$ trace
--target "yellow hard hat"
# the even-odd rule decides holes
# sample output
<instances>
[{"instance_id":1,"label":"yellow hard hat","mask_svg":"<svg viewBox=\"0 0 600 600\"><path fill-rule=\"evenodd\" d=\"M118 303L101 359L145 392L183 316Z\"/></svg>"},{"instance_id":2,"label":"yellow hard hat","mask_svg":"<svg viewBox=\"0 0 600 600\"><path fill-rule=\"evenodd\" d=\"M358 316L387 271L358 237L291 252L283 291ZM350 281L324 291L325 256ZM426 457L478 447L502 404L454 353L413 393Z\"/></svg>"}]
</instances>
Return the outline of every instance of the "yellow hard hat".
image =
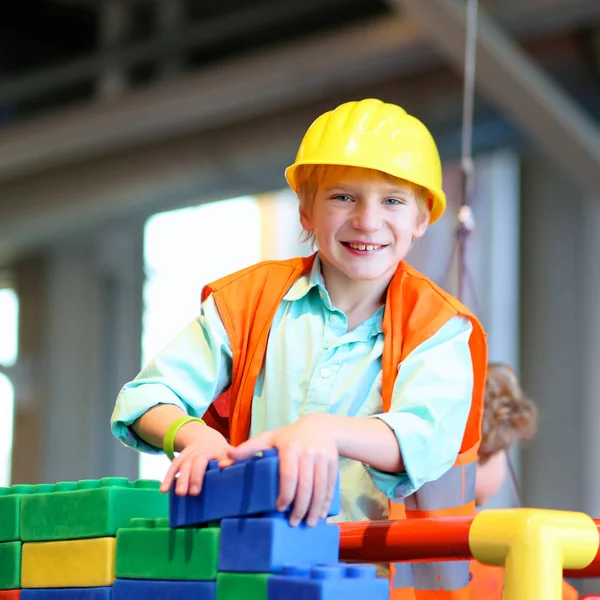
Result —
<instances>
[{"instance_id":1,"label":"yellow hard hat","mask_svg":"<svg viewBox=\"0 0 600 600\"><path fill-rule=\"evenodd\" d=\"M424 187L431 193L430 222L436 221L444 212L446 205L446 198L442 188L442 169L438 150L430 133L423 123L398 106L375 99L367 99L359 101L345 103L317 118L308 129L300 145L295 162L285 170L285 176L291 188L297 193L298 183L295 172L300 165L317 164L359 167L377 170Z\"/></svg>"}]
</instances>

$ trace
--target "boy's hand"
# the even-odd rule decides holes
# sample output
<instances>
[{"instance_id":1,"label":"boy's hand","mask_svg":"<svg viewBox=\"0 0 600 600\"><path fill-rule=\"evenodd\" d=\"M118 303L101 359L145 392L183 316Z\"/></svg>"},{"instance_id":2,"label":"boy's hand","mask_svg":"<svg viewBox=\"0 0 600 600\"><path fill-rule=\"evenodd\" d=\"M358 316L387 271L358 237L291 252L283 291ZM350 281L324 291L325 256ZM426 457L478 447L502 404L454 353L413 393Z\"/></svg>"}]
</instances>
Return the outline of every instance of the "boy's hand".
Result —
<instances>
[{"instance_id":1,"label":"boy's hand","mask_svg":"<svg viewBox=\"0 0 600 600\"><path fill-rule=\"evenodd\" d=\"M175 494L182 496L187 494L194 495L199 495L202 489L203 481L208 464L212 460L225 458L227 450L233 449L219 433L203 425L201 435L196 435L186 443L180 454L174 458L164 478L160 488L160 492L168 492L175 480Z\"/></svg>"},{"instance_id":2,"label":"boy's hand","mask_svg":"<svg viewBox=\"0 0 600 600\"><path fill-rule=\"evenodd\" d=\"M320 518L326 518L332 499L337 479L339 458L336 444L326 426L326 415L322 413L314 413L301 418L296 422L273 431L265 432L256 436L237 447L230 447L220 461L219 466L226 467L237 461L248 458L262 450L275 447L278 451L280 464L280 491L276 506L279 511L285 511L293 502L293 507L289 521L292 526L296 526L307 515L307 524L314 527Z\"/></svg>"}]
</instances>

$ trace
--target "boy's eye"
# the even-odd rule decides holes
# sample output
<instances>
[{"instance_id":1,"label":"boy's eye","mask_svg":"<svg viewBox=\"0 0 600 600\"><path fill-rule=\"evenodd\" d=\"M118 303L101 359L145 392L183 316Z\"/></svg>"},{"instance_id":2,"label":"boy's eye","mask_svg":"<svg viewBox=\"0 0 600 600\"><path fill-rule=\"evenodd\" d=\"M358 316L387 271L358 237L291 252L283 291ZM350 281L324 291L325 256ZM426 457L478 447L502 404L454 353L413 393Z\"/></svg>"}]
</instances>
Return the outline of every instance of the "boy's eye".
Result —
<instances>
[{"instance_id":1,"label":"boy's eye","mask_svg":"<svg viewBox=\"0 0 600 600\"><path fill-rule=\"evenodd\" d=\"M342 202L346 202L351 201L351 200L350 196L343 194L338 194L333 197L333 198Z\"/></svg>"},{"instance_id":2,"label":"boy's eye","mask_svg":"<svg viewBox=\"0 0 600 600\"><path fill-rule=\"evenodd\" d=\"M392 205L402 205L407 203L404 199L394 198L387 198L384 202L385 204Z\"/></svg>"}]
</instances>

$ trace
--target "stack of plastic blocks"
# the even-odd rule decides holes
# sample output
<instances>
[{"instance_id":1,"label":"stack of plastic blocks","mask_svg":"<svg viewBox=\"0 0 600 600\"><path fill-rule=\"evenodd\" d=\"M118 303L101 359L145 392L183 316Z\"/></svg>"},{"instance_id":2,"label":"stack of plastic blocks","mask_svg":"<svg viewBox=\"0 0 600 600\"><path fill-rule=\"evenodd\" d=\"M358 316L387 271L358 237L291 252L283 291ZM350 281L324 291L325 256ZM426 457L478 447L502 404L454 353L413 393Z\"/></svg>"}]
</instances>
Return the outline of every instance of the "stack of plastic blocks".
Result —
<instances>
[{"instance_id":1,"label":"stack of plastic blocks","mask_svg":"<svg viewBox=\"0 0 600 600\"><path fill-rule=\"evenodd\" d=\"M220 470L215 460L210 464L204 480L203 490L200 495L179 497L170 491L170 526L181 535L200 535L201 530L188 528L207 526L204 531L218 531L219 542L211 550L211 572L216 575L215 596L201 596L202 600L329 600L342 598L346 600L386 600L389 593L388 581L376 577L375 567L366 565L346 565L339 563L339 528L322 520L314 528L302 523L296 527L289 526L288 515L277 512L276 503L279 492L279 462L276 450L269 450L258 456ZM333 516L340 511L340 495L338 482L329 514ZM134 535L120 530L117 545L117 562L119 558L121 536Z\"/></svg>"},{"instance_id":2,"label":"stack of plastic blocks","mask_svg":"<svg viewBox=\"0 0 600 600\"><path fill-rule=\"evenodd\" d=\"M142 480L131 482L124 478L106 478L101 480L87 480L30 486L20 485L0 489L0 590L0 600L81 600L108 600L112 596L117 530L130 523L133 517L157 518L168 515L168 498L158 491L159 482Z\"/></svg>"},{"instance_id":3,"label":"stack of plastic blocks","mask_svg":"<svg viewBox=\"0 0 600 600\"><path fill-rule=\"evenodd\" d=\"M158 492L159 482L116 478L0 489L0 600L171 600L372 600L388 599L388 580L376 578L375 567L339 564L339 528L323 520L315 527L289 525L288 515L276 512L276 500L279 493L279 461L276 451L270 451L222 470L211 461L200 496L167 496ZM330 517L339 512L339 484L331 506Z\"/></svg>"}]
</instances>

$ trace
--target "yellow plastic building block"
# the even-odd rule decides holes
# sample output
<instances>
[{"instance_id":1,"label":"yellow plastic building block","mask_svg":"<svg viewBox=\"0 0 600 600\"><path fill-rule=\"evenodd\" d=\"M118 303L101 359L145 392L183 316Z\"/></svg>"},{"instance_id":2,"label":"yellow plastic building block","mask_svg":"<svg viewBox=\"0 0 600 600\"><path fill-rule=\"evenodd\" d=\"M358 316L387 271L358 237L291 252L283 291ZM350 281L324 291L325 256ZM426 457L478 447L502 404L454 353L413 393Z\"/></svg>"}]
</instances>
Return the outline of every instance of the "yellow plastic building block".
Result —
<instances>
[{"instance_id":1,"label":"yellow plastic building block","mask_svg":"<svg viewBox=\"0 0 600 600\"><path fill-rule=\"evenodd\" d=\"M504 600L562 600L562 569L580 569L589 565L595 557L599 547L599 537L596 524L589 516L582 513L536 509L504 509L500 510L484 510L474 518L469 534L469 544L474 558L483 563L505 567Z\"/></svg>"},{"instance_id":2,"label":"yellow plastic building block","mask_svg":"<svg viewBox=\"0 0 600 600\"><path fill-rule=\"evenodd\" d=\"M21 588L50 588L95 587L111 586L115 579L114 572L116 539L112 537L79 540L48 542L38 542L24 543L22 549L22 561Z\"/></svg>"}]
</instances>

